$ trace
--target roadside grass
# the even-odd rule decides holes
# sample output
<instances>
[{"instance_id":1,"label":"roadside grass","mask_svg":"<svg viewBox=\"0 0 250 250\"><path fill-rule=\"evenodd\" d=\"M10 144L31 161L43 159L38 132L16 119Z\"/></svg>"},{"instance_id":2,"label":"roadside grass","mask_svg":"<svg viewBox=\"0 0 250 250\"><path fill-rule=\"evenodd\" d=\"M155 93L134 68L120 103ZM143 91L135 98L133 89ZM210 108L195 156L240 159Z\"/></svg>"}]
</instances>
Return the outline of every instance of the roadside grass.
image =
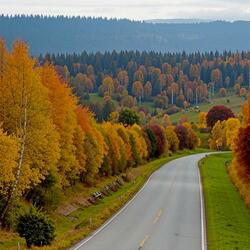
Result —
<instances>
[{"instance_id":1,"label":"roadside grass","mask_svg":"<svg viewBox=\"0 0 250 250\"><path fill-rule=\"evenodd\" d=\"M224 153L222 154L218 154L210 155L199 162L202 177L206 214L207 227L208 247L209 250L250 250L250 212L241 198L240 195L231 181L226 169L225 164L226 161L231 161L232 157L232 153Z\"/></svg>"},{"instance_id":2,"label":"roadside grass","mask_svg":"<svg viewBox=\"0 0 250 250\"><path fill-rule=\"evenodd\" d=\"M135 177L133 181L127 182L116 192L112 193L112 195L105 197L96 204L88 207L80 208L73 212L68 216L59 215L57 212L51 212L50 216L56 224L56 238L51 246L40 248L33 247L32 249L49 250L66 249L90 234L100 226L123 206L127 202L128 202L143 185L152 173L168 162L175 159L185 156L198 153L203 153L209 151L206 149L197 149L195 150L188 150L180 151L169 157L164 157L150 162L144 165L129 170L129 174ZM99 190L108 183L112 181L116 177L110 177L98 182L95 187L87 188L82 185L78 185L66 191L64 204L72 202L83 192L85 196L95 191ZM16 234L0 231L0 235L5 232L6 238L0 236L0 250L7 249L17 249L17 244L20 239L21 249L27 249L23 239L21 240Z\"/></svg>"},{"instance_id":3,"label":"roadside grass","mask_svg":"<svg viewBox=\"0 0 250 250\"><path fill-rule=\"evenodd\" d=\"M231 95L233 96L220 97L213 99L213 103L203 103L199 104L200 109L202 112L206 112L212 107L216 105L224 105L232 109L233 112L237 115L239 115L241 112L241 106L245 101L246 100L242 97L237 96L235 95ZM198 121L198 112L193 111L189 111L189 112L184 114L180 112L170 115L172 122L176 122L178 123L182 115L187 115L188 119L189 117L189 122L192 122L197 123ZM227 100L230 100L229 104L228 102L227 104Z\"/></svg>"}]
</instances>

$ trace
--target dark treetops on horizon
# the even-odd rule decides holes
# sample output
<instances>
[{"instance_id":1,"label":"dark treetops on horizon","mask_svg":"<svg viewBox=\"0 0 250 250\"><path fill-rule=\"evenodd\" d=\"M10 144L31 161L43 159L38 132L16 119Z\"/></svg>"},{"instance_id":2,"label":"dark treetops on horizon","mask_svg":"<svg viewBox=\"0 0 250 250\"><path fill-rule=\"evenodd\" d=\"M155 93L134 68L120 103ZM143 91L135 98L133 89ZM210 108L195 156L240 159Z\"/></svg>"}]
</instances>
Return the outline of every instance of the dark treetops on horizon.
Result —
<instances>
[{"instance_id":1,"label":"dark treetops on horizon","mask_svg":"<svg viewBox=\"0 0 250 250\"><path fill-rule=\"evenodd\" d=\"M121 19L94 18L88 17L42 16L27 16L23 15L15 16L8 16L0 15L0 34L6 41L9 49L14 40L21 39L27 42L33 55L43 54L47 52L54 53L79 53L83 51L92 52L103 51L124 50L153 51L164 52L179 52L184 51L188 52L203 51L246 50L250 50L249 31L250 21L239 21L233 22L219 21L199 23L151 23Z\"/></svg>"}]
</instances>

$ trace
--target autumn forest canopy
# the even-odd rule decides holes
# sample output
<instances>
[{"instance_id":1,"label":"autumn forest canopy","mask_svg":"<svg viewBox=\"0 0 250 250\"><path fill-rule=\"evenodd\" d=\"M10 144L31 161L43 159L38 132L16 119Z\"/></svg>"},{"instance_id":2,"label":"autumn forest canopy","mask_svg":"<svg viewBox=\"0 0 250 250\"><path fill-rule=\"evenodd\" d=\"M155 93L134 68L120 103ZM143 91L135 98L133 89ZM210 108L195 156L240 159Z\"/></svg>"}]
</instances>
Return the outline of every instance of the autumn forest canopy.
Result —
<instances>
[{"instance_id":1,"label":"autumn forest canopy","mask_svg":"<svg viewBox=\"0 0 250 250\"><path fill-rule=\"evenodd\" d=\"M163 109L169 114L174 113L181 109L185 109L191 105L196 105L209 102L216 95L227 96L227 92L234 91L236 95L246 96L246 90L249 86L249 65L250 51L238 53L227 52L221 53L217 52L203 53L182 53L132 52L114 52L96 53L90 53L84 52L80 54L47 54L38 58L41 64L48 61L55 65L59 75L69 83L73 90L74 94L78 96L81 103L88 106L95 114L99 121L107 119L109 113L118 108L113 107L118 103L120 107L129 107L144 106L143 111L147 113L150 111L145 103L151 103L151 107ZM113 99L109 103L108 111L103 112L100 101L95 101L89 97L95 93L101 97L109 96Z\"/></svg>"}]
</instances>

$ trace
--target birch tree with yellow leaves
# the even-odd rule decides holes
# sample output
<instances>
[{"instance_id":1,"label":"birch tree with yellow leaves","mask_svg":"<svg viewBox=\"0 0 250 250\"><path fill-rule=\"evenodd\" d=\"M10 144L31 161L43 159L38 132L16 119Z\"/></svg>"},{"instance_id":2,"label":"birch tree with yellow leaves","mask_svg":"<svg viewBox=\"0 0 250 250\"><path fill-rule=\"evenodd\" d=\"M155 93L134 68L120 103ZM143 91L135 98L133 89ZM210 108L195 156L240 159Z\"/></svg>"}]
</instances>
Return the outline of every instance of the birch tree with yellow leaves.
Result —
<instances>
[{"instance_id":1,"label":"birch tree with yellow leaves","mask_svg":"<svg viewBox=\"0 0 250 250\"><path fill-rule=\"evenodd\" d=\"M19 142L19 147L17 164L14 175L14 180L8 191L8 195L6 204L1 217L3 217L11 203L13 198L22 194L27 189L35 185L45 178L50 169L56 169L59 156L59 147L58 134L52 121L52 116L51 107L49 102L47 89L42 85L40 76L36 67L36 61L29 57L27 45L22 42L18 41L14 43L11 54L1 48L1 58L6 58L1 63L0 100L0 120L3 130L8 134L15 135Z\"/></svg>"}]
</instances>

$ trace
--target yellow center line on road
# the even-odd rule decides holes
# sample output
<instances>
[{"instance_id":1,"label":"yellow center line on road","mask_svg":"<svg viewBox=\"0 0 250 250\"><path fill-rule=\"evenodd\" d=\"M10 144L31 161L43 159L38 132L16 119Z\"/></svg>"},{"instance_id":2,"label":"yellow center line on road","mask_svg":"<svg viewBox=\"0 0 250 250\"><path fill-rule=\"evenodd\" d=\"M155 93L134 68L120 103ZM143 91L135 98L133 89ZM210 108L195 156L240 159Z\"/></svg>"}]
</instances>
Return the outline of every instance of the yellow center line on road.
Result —
<instances>
[{"instance_id":1,"label":"yellow center line on road","mask_svg":"<svg viewBox=\"0 0 250 250\"><path fill-rule=\"evenodd\" d=\"M139 250L141 250L145 244L146 240L147 241L149 237L147 234L142 241L141 241L139 246Z\"/></svg>"},{"instance_id":2,"label":"yellow center line on road","mask_svg":"<svg viewBox=\"0 0 250 250\"><path fill-rule=\"evenodd\" d=\"M140 242L138 250L142 250L145 244L149 237L149 235L146 235L142 241ZM157 214L153 222L153 225L155 225L158 221L160 218L162 214L162 209L160 209ZM150 231L154 230L153 229L152 227Z\"/></svg>"},{"instance_id":3,"label":"yellow center line on road","mask_svg":"<svg viewBox=\"0 0 250 250\"><path fill-rule=\"evenodd\" d=\"M162 213L162 210L160 209L157 214L157 215L154 220L153 223L154 224L156 224L160 218Z\"/></svg>"}]
</instances>

